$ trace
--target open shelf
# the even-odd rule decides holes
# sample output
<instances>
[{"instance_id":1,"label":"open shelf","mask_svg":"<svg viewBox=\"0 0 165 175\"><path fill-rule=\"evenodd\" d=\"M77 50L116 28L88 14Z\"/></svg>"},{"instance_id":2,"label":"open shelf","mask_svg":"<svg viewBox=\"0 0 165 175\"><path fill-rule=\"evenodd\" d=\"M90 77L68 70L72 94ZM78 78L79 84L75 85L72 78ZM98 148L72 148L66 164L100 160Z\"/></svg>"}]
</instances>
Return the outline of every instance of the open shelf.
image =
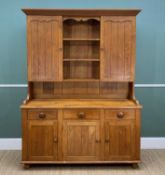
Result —
<instances>
[{"instance_id":1,"label":"open shelf","mask_svg":"<svg viewBox=\"0 0 165 175\"><path fill-rule=\"evenodd\" d=\"M88 18L78 18L70 19L68 18L63 21L63 49L64 47L63 54L63 77L64 81L99 81L100 75L100 21L96 19Z\"/></svg>"},{"instance_id":2,"label":"open shelf","mask_svg":"<svg viewBox=\"0 0 165 175\"><path fill-rule=\"evenodd\" d=\"M64 58L63 61L83 61L87 62L90 61L88 62L95 61L101 61L98 59L78 59L80 58L76 59L77 58L74 59L70 58L72 59L68 58Z\"/></svg>"},{"instance_id":3,"label":"open shelf","mask_svg":"<svg viewBox=\"0 0 165 175\"><path fill-rule=\"evenodd\" d=\"M87 38L100 38L100 21L97 19L93 18L72 18L68 18L63 21L64 30L63 34L64 38L76 38L80 39Z\"/></svg>"},{"instance_id":4,"label":"open shelf","mask_svg":"<svg viewBox=\"0 0 165 175\"><path fill-rule=\"evenodd\" d=\"M64 41L100 41L100 38L63 38Z\"/></svg>"},{"instance_id":5,"label":"open shelf","mask_svg":"<svg viewBox=\"0 0 165 175\"><path fill-rule=\"evenodd\" d=\"M67 79L99 79L100 69L99 62L89 62L79 61L81 62L74 61L72 62L68 61L63 63L64 69L64 80Z\"/></svg>"},{"instance_id":6,"label":"open shelf","mask_svg":"<svg viewBox=\"0 0 165 175\"><path fill-rule=\"evenodd\" d=\"M64 82L97 82L101 80L97 79L93 79L87 78L89 79L64 79Z\"/></svg>"},{"instance_id":7,"label":"open shelf","mask_svg":"<svg viewBox=\"0 0 165 175\"><path fill-rule=\"evenodd\" d=\"M64 44L64 58L81 59L90 59L92 58L99 59L100 55L100 42L86 41L80 42L82 41L77 41L71 42L65 41Z\"/></svg>"}]
</instances>

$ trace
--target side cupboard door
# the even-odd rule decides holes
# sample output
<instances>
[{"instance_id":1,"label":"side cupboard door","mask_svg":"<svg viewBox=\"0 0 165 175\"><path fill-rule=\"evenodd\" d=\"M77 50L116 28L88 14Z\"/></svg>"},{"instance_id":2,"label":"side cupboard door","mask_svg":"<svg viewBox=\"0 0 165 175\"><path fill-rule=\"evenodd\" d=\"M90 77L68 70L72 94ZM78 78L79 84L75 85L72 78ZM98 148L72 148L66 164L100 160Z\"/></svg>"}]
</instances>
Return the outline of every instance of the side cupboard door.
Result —
<instances>
[{"instance_id":1,"label":"side cupboard door","mask_svg":"<svg viewBox=\"0 0 165 175\"><path fill-rule=\"evenodd\" d=\"M27 42L28 48L28 80L31 81L58 81L62 80L62 17L58 16L28 16L28 27L27 36L28 44Z\"/></svg>"},{"instance_id":2,"label":"side cupboard door","mask_svg":"<svg viewBox=\"0 0 165 175\"><path fill-rule=\"evenodd\" d=\"M104 16L102 17L101 18L101 80L104 81L133 81L134 79L135 54L135 17L125 16Z\"/></svg>"}]
</instances>

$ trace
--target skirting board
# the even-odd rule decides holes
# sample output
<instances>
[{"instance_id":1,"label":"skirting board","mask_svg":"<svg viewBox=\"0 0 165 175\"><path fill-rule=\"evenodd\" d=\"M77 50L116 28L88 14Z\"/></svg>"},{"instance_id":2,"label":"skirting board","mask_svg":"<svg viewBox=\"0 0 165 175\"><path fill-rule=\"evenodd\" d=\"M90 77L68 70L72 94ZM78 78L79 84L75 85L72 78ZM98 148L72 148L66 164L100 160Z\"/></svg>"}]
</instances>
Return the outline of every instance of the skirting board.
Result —
<instances>
[{"instance_id":1,"label":"skirting board","mask_svg":"<svg viewBox=\"0 0 165 175\"><path fill-rule=\"evenodd\" d=\"M142 137L141 140L141 148L144 149L165 149L165 137ZM0 138L0 150L21 150L21 138Z\"/></svg>"}]
</instances>

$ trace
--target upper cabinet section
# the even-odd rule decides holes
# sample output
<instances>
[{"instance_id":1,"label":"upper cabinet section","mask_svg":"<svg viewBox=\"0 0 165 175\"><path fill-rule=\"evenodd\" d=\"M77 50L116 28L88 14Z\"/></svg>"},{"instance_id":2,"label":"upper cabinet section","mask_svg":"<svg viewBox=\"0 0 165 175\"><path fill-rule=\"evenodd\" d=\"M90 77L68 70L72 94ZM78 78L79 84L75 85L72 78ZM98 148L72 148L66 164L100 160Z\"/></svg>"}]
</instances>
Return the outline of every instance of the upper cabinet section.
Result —
<instances>
[{"instance_id":1,"label":"upper cabinet section","mask_svg":"<svg viewBox=\"0 0 165 175\"><path fill-rule=\"evenodd\" d=\"M31 81L58 81L62 80L62 61L61 63L62 57L62 17L56 16L49 17L47 16L28 16L28 80Z\"/></svg>"},{"instance_id":2,"label":"upper cabinet section","mask_svg":"<svg viewBox=\"0 0 165 175\"><path fill-rule=\"evenodd\" d=\"M23 11L27 14L28 30L27 36L28 42L28 81L52 82L59 81L89 81L130 82L134 81L135 57L135 37L136 19L135 17L141 10L114 10L83 9L74 10L70 9L24 9Z\"/></svg>"},{"instance_id":3,"label":"upper cabinet section","mask_svg":"<svg viewBox=\"0 0 165 175\"><path fill-rule=\"evenodd\" d=\"M135 57L135 17L124 17L105 16L101 18L101 71L101 80L106 81L134 81L134 77Z\"/></svg>"}]
</instances>

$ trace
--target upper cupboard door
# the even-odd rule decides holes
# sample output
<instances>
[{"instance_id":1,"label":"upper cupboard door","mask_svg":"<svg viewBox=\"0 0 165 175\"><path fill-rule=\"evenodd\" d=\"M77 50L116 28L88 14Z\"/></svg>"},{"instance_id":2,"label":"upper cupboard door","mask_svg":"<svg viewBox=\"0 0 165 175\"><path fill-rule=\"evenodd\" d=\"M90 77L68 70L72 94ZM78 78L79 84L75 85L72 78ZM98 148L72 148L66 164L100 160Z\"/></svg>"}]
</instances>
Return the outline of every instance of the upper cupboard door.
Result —
<instances>
[{"instance_id":1,"label":"upper cupboard door","mask_svg":"<svg viewBox=\"0 0 165 175\"><path fill-rule=\"evenodd\" d=\"M101 80L106 81L133 81L134 79L134 74L135 54L135 17L120 17L122 16L115 17L111 17L107 16L101 18Z\"/></svg>"},{"instance_id":2,"label":"upper cupboard door","mask_svg":"<svg viewBox=\"0 0 165 175\"><path fill-rule=\"evenodd\" d=\"M28 80L31 81L58 81L62 80L62 17L58 16L29 16L28 19Z\"/></svg>"}]
</instances>

